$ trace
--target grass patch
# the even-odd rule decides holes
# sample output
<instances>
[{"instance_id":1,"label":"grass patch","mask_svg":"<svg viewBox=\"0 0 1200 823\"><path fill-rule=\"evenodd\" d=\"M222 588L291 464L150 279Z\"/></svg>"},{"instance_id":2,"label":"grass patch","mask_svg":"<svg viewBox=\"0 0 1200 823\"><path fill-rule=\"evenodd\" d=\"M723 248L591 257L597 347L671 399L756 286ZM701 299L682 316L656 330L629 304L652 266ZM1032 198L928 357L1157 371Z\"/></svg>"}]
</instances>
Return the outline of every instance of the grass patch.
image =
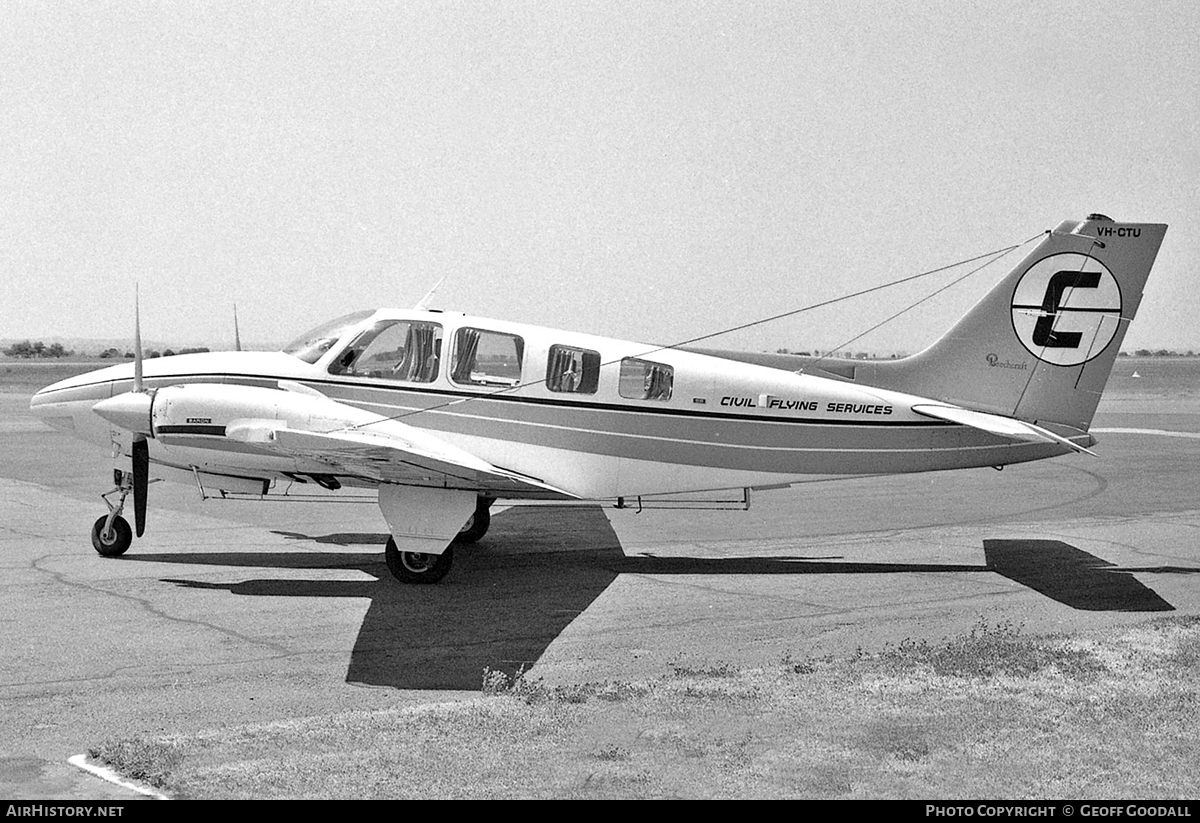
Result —
<instances>
[{"instance_id":1,"label":"grass patch","mask_svg":"<svg viewBox=\"0 0 1200 823\"><path fill-rule=\"evenodd\" d=\"M1031 634L1012 624L980 622L969 632L937 642L913 640L840 658L789 658L760 669L675 661L661 677L644 681L607 681L551 686L520 672L485 671L476 699L380 712L349 713L155 740L140 739L98 748L92 755L177 796L202 798L417 797L523 798L784 797L841 798L1154 798L1197 795L1200 781L1193 766L1200 752L1193 730L1200 699L1195 682L1200 659L1200 619L1166 617L1092 640Z\"/></svg>"},{"instance_id":2,"label":"grass patch","mask_svg":"<svg viewBox=\"0 0 1200 823\"><path fill-rule=\"evenodd\" d=\"M90 759L104 762L116 768L127 778L160 789L167 787L169 775L183 762L183 748L173 743L161 740L150 740L138 737L130 739L106 742L88 749L87 755Z\"/></svg>"},{"instance_id":3,"label":"grass patch","mask_svg":"<svg viewBox=\"0 0 1200 823\"><path fill-rule=\"evenodd\" d=\"M1068 678L1092 678L1108 670L1101 658L1088 649L1074 647L1061 637L1028 635L1020 625L1009 622L990 623L982 618L968 633L936 643L925 640L906 639L899 644L886 646L882 651L872 654L859 650L857 657L864 664L897 674L927 671L935 676L964 678L1029 677L1039 673L1055 671Z\"/></svg>"}]
</instances>

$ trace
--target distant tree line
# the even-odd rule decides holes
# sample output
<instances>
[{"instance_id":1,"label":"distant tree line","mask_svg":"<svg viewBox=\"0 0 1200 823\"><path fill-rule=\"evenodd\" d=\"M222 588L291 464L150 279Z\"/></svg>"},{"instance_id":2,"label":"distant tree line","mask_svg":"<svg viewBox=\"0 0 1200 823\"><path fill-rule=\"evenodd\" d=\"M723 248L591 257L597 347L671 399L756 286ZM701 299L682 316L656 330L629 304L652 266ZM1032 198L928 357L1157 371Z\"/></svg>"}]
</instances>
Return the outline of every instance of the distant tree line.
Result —
<instances>
[{"instance_id":1,"label":"distant tree line","mask_svg":"<svg viewBox=\"0 0 1200 823\"><path fill-rule=\"evenodd\" d=\"M1195 356L1194 350L1190 349L1185 352L1165 349L1152 350L1151 349L1138 349L1133 352L1133 356L1144 357L1177 357L1184 356L1191 357ZM1131 356L1126 352L1120 352L1120 356Z\"/></svg>"},{"instance_id":2,"label":"distant tree line","mask_svg":"<svg viewBox=\"0 0 1200 823\"><path fill-rule=\"evenodd\" d=\"M24 340L11 346L4 350L4 354L10 357L28 358L58 358L73 355L75 351L68 351L59 343L54 343L47 346L41 341L32 344L29 340Z\"/></svg>"},{"instance_id":3,"label":"distant tree line","mask_svg":"<svg viewBox=\"0 0 1200 823\"><path fill-rule=\"evenodd\" d=\"M75 355L76 351L65 349L61 343L46 344L41 341L33 342L26 340L14 344L3 350L3 354L9 357L29 359L38 358L61 358ZM162 351L155 349L145 352L146 359L193 353L210 352L209 347L182 348L177 351L169 348ZM123 351L112 346L100 353L99 357L103 359L134 359L133 351Z\"/></svg>"},{"instance_id":4,"label":"distant tree line","mask_svg":"<svg viewBox=\"0 0 1200 823\"><path fill-rule=\"evenodd\" d=\"M178 352L169 348L161 351L154 349L145 352L145 357L149 359L153 358L174 356L177 354L186 354L208 352L211 350L207 347L195 347L191 348L182 348ZM119 348L109 348L100 353L99 357L103 359L117 358L130 359L134 359L134 352L130 351L121 352Z\"/></svg>"}]
</instances>

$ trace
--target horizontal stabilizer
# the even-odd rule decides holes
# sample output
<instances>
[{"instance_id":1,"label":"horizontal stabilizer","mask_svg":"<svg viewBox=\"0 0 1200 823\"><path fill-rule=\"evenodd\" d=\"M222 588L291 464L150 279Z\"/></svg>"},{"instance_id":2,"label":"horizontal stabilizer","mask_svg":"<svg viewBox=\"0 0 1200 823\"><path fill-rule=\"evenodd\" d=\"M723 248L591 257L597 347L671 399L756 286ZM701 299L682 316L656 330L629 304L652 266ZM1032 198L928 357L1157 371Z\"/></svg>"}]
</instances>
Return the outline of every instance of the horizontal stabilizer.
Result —
<instances>
[{"instance_id":1,"label":"horizontal stabilizer","mask_svg":"<svg viewBox=\"0 0 1200 823\"><path fill-rule=\"evenodd\" d=\"M919 404L912 407L913 411L922 415L974 428L1000 436L1027 442L1047 442L1061 445L1074 451L1096 456L1094 452L1070 440L1044 428L1024 421L958 407L938 404Z\"/></svg>"}]
</instances>

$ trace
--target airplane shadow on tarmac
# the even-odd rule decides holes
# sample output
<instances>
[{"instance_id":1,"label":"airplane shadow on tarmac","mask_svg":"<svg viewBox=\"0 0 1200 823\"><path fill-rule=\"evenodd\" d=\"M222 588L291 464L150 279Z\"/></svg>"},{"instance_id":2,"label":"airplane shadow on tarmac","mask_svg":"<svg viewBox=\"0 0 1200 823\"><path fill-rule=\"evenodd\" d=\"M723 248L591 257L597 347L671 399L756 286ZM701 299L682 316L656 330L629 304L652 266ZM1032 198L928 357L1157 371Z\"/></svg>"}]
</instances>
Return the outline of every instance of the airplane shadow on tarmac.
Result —
<instances>
[{"instance_id":1,"label":"airplane shadow on tarmac","mask_svg":"<svg viewBox=\"0 0 1200 823\"><path fill-rule=\"evenodd\" d=\"M1200 570L1193 568L1171 567L1123 569L1062 541L1034 539L984 539L985 561L991 570L1059 602L1080 610L1097 611L1126 611L1137 612L1174 611L1173 607L1152 590L1133 577L1133 572L1175 572L1194 573Z\"/></svg>"},{"instance_id":2,"label":"airplane shadow on tarmac","mask_svg":"<svg viewBox=\"0 0 1200 823\"><path fill-rule=\"evenodd\" d=\"M127 560L229 566L360 570L375 579L355 581L252 580L224 585L182 580L164 580L189 588L217 589L250 596L367 598L371 603L353 649L346 681L405 689L479 689L485 667L511 674L536 662L552 641L622 573L655 575L872 574L951 572L997 573L1074 608L1087 610L1168 611L1174 608L1124 570L1058 540L984 540L985 565L856 563L790 557L709 559L681 557L626 556L601 508L517 507L494 514L488 536L476 546L456 547L454 571L437 586L401 585L391 577L377 548L367 553L228 553L132 555ZM289 532L276 532L293 539L342 546L366 545L383 548L387 534L343 533L315 536ZM505 546L521 546L518 552L489 550ZM1142 571L1198 571L1194 569L1138 569Z\"/></svg>"}]
</instances>

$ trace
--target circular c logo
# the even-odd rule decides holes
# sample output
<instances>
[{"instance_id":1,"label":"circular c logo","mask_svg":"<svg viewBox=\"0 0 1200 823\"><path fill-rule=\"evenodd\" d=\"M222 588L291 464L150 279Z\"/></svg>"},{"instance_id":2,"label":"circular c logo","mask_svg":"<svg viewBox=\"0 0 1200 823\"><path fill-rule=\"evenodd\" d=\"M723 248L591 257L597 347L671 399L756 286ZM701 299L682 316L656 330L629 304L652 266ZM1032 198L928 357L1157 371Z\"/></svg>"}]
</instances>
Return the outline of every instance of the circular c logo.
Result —
<instances>
[{"instance_id":1,"label":"circular c logo","mask_svg":"<svg viewBox=\"0 0 1200 823\"><path fill-rule=\"evenodd\" d=\"M1013 328L1022 345L1037 359L1054 365L1073 366L1087 362L1104 351L1119 330L1122 304L1119 284L1109 269L1096 258L1081 253L1060 253L1041 259L1031 266L1020 279L1014 291L1011 306Z\"/></svg>"}]
</instances>

